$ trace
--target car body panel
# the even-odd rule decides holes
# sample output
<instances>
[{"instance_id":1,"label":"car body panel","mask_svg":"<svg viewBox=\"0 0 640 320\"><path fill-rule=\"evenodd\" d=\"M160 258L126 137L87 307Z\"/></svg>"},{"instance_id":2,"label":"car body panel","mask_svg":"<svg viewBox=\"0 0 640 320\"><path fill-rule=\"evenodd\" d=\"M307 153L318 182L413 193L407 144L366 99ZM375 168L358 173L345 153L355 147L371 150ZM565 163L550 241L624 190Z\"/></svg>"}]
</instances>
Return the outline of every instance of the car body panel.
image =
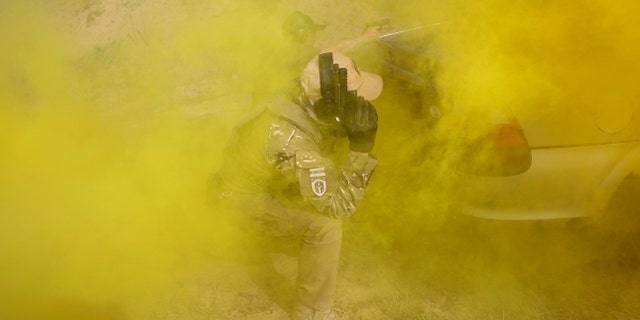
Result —
<instances>
[{"instance_id":1,"label":"car body panel","mask_svg":"<svg viewBox=\"0 0 640 320\"><path fill-rule=\"evenodd\" d=\"M465 180L463 202L461 209L464 214L491 219L510 220L552 219L587 216L599 205L603 194L611 193L616 186L605 182L612 178L610 174L617 169L631 173L633 160L627 169L619 168L619 164L631 154L640 150L640 142L539 149L532 150L532 165L526 172L512 176L475 176Z\"/></svg>"},{"instance_id":2,"label":"car body panel","mask_svg":"<svg viewBox=\"0 0 640 320\"><path fill-rule=\"evenodd\" d=\"M596 106L579 105L569 106L557 106L541 108L532 107L519 111L516 115L531 148L566 147L588 145L599 145L640 140L640 105L636 106L629 101L625 104L608 108Z\"/></svg>"}]
</instances>

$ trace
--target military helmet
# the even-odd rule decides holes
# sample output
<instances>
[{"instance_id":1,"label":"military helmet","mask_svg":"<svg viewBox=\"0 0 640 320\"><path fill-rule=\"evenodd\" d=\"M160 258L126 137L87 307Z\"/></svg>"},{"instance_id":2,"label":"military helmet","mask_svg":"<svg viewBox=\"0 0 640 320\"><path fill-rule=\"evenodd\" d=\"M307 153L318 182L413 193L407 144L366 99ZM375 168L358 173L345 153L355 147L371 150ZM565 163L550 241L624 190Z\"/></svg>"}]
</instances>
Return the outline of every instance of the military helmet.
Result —
<instances>
[{"instance_id":1,"label":"military helmet","mask_svg":"<svg viewBox=\"0 0 640 320\"><path fill-rule=\"evenodd\" d=\"M325 28L325 26L316 24L309 16L299 11L295 11L287 17L284 22L282 27L283 33L285 36L297 42L303 43L314 38L316 32Z\"/></svg>"}]
</instances>

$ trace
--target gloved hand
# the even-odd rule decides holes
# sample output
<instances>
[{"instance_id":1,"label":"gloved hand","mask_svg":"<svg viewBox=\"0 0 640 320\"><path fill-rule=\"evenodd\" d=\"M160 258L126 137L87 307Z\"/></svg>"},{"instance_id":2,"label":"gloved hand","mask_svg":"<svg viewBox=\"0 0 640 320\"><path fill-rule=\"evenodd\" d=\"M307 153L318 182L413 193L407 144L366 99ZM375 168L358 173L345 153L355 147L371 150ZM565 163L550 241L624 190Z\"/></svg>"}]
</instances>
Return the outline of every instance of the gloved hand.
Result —
<instances>
[{"instance_id":1,"label":"gloved hand","mask_svg":"<svg viewBox=\"0 0 640 320\"><path fill-rule=\"evenodd\" d=\"M350 149L353 151L366 153L371 151L374 145L377 129L377 122L378 118L376 110L368 101L361 97L357 97L352 106L347 110L345 125L350 144Z\"/></svg>"}]
</instances>

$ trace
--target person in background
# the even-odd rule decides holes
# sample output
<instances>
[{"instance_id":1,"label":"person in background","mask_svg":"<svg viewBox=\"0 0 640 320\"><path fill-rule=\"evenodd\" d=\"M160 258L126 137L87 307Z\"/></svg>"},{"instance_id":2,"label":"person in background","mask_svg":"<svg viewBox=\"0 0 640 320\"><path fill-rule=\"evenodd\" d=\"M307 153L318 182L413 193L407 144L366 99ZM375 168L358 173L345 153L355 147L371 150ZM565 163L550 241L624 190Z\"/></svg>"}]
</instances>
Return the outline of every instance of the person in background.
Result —
<instances>
[{"instance_id":1,"label":"person in background","mask_svg":"<svg viewBox=\"0 0 640 320\"><path fill-rule=\"evenodd\" d=\"M382 21L371 25L367 25L362 34L354 38L347 39L324 47L316 47L317 32L325 30L326 25L317 24L307 15L299 11L293 11L285 20L282 26L282 31L285 38L295 45L298 55L298 59L294 59L294 63L300 63L302 68L309 58L321 52L339 52L345 54L367 43L377 40L383 33L383 26L386 22Z\"/></svg>"},{"instance_id":2,"label":"person in background","mask_svg":"<svg viewBox=\"0 0 640 320\"><path fill-rule=\"evenodd\" d=\"M338 52L327 52L316 56L305 66L296 83L296 93L292 95L280 94L235 128L225 151L223 165L216 178L217 184L213 196L224 212L230 212L254 242L264 249L272 238L293 243L297 251L298 267L292 316L294 320L325 320L338 318L332 310L336 288L342 237L342 219L353 214L364 197L378 161L372 153L377 131L377 112L370 102L382 93L383 84L380 76L360 70L352 59ZM334 100L337 89L346 91L348 99Z\"/></svg>"},{"instance_id":3,"label":"person in background","mask_svg":"<svg viewBox=\"0 0 640 320\"><path fill-rule=\"evenodd\" d=\"M286 18L282 26L282 30L285 37L289 40L296 43L310 47L315 47L316 35L318 31L325 30L326 25L317 24L307 15L299 11L294 11ZM335 51L343 53L347 53L351 50L365 43L378 39L382 34L382 25L387 22L383 21L367 26L362 34L356 38L345 40L336 44L319 50L323 52Z\"/></svg>"}]
</instances>

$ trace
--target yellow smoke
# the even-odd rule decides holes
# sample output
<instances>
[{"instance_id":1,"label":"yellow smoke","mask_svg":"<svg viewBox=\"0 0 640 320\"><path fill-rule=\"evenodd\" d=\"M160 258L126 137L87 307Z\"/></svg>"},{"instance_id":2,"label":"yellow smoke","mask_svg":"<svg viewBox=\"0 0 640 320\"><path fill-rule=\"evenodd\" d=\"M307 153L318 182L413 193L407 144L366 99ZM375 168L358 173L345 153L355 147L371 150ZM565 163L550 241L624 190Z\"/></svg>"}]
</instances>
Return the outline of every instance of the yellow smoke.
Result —
<instances>
[{"instance_id":1,"label":"yellow smoke","mask_svg":"<svg viewBox=\"0 0 640 320\"><path fill-rule=\"evenodd\" d=\"M225 228L210 229L211 209L206 206L206 176L218 160L221 145L230 124L224 121L208 121L205 116L214 111L231 117L246 99L228 99L229 91L235 89L231 73L218 84L207 82L206 73L220 67L214 56L189 59L188 43L179 48L162 41L174 37L161 25L135 25L119 2L83 7L70 4L26 4L17 2L2 5L2 53L0 102L2 147L1 170L1 239L2 264L0 270L2 318L109 318L149 316L147 308L165 295L173 281L186 274L179 259L210 241L217 242ZM213 108L205 104L216 94L227 100L224 106ZM101 37L102 30L93 30L90 25L101 24L112 33ZM192 81L196 84L187 89L186 81ZM183 53L188 62L181 63Z\"/></svg>"},{"instance_id":2,"label":"yellow smoke","mask_svg":"<svg viewBox=\"0 0 640 320\"><path fill-rule=\"evenodd\" d=\"M565 107L615 111L630 101L638 101L640 43L637 1L572 1L457 1L445 3L422 1L305 1L121 1L6 1L0 4L0 188L0 318L65 319L150 318L178 281L197 274L202 266L190 263L190 253L203 249L220 259L234 259L237 239L206 204L206 178L218 166L231 125L288 82L297 72L294 67L295 53L282 37L280 26L287 14L296 9L309 11L314 19L328 25L317 46L357 36L366 22L390 17L393 24L409 28L419 24L439 23L436 41L441 50L437 83L442 90L444 110L510 108L530 113ZM471 134L447 123L432 133L396 101L404 101L403 92L387 92L377 105L382 119L376 149L382 161L357 221L365 222L366 242L386 248L395 238L409 242L424 231L415 227L435 228L446 220L450 191L457 177L450 165L456 154L428 154L428 144L441 135L460 141ZM434 180L445 184L431 186Z\"/></svg>"},{"instance_id":3,"label":"yellow smoke","mask_svg":"<svg viewBox=\"0 0 640 320\"><path fill-rule=\"evenodd\" d=\"M483 3L459 2L453 10L453 18L447 32L442 34L444 46L449 49L446 66L450 70L444 78L444 83L452 92L457 104L495 106L509 105L514 108L558 108L568 104L581 105L587 107L614 107L621 94L628 95L636 90L638 63L633 57L637 55L640 49L637 43L638 23L632 13L638 11L637 4L630 2L612 4L601 1L555 2L535 1L519 1L515 2L491 1Z\"/></svg>"}]
</instances>

